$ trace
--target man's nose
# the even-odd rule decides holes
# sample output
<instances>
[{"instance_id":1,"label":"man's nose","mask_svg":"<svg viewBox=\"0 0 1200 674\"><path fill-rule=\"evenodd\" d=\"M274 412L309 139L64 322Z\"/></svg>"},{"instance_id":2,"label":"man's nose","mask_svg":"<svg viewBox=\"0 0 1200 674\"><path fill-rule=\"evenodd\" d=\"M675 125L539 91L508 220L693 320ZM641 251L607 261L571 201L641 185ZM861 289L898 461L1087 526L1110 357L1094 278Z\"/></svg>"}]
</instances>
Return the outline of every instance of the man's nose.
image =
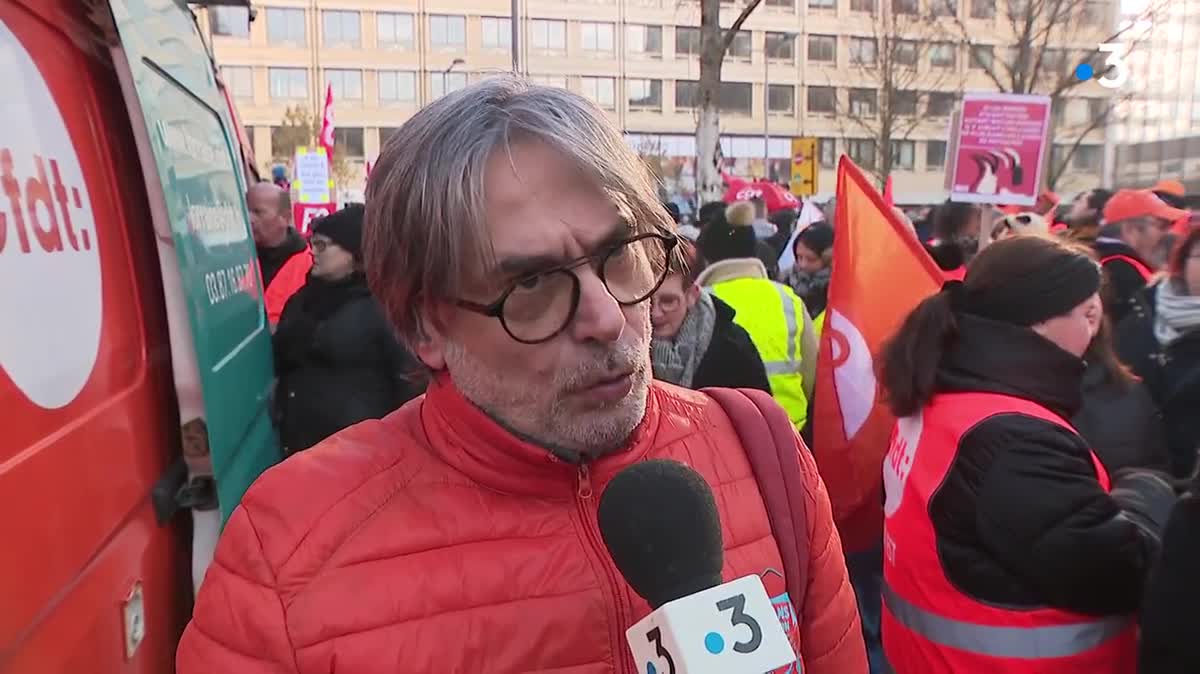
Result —
<instances>
[{"instance_id":1,"label":"man's nose","mask_svg":"<svg viewBox=\"0 0 1200 674\"><path fill-rule=\"evenodd\" d=\"M620 305L594 270L585 266L576 271L580 281L580 298L576 314L569 329L572 336L579 341L595 341L605 343L615 342L621 335L627 321Z\"/></svg>"}]
</instances>

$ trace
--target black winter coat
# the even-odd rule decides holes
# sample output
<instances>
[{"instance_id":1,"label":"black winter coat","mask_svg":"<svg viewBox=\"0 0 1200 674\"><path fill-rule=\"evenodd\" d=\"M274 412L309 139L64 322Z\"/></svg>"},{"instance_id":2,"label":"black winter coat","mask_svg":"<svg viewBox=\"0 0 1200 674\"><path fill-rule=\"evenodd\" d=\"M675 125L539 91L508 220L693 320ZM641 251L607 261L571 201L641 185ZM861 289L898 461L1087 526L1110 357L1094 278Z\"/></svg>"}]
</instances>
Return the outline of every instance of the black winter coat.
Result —
<instances>
[{"instance_id":1,"label":"black winter coat","mask_svg":"<svg viewBox=\"0 0 1200 674\"><path fill-rule=\"evenodd\" d=\"M1140 618L1141 628L1138 669L1139 674L1195 674L1200 671L1200 623L1196 618L1196 610L1200 603L1200 482L1196 482L1190 495L1181 500L1172 513L1163 538L1162 554L1148 585Z\"/></svg>"},{"instance_id":2,"label":"black winter coat","mask_svg":"<svg viewBox=\"0 0 1200 674\"><path fill-rule=\"evenodd\" d=\"M1188 333L1164 348L1153 333L1158 285L1147 288L1124 321L1117 328L1116 337L1118 354L1144 382L1148 391L1162 413L1166 430L1166 440L1173 473L1178 477L1188 476L1195 466L1200 445L1200 330Z\"/></svg>"},{"instance_id":3,"label":"black winter coat","mask_svg":"<svg viewBox=\"0 0 1200 674\"><path fill-rule=\"evenodd\" d=\"M965 433L943 484L931 500L930 515L937 537L938 552L948 579L963 592L986 603L1017 607L1049 606L1095 615L1130 613L1139 607L1145 576L1157 549L1154 521L1123 508L1120 489L1107 494L1099 484L1085 439L1051 422L1017 413L1003 413L986 419ZM1022 397L1040 404L1068 419L1079 409L1084 363L1028 329L970 316L959 316L959 336L945 354L936 376L938 392L990 392ZM1150 494L1159 514L1169 507L1174 494L1164 482L1163 493Z\"/></svg>"},{"instance_id":4,"label":"black winter coat","mask_svg":"<svg viewBox=\"0 0 1200 674\"><path fill-rule=\"evenodd\" d=\"M762 359L746 330L734 322L735 310L716 296L712 295L716 316L710 343L693 376L692 387L698 389L709 387L750 388L771 392L770 386Z\"/></svg>"},{"instance_id":5,"label":"black winter coat","mask_svg":"<svg viewBox=\"0 0 1200 674\"><path fill-rule=\"evenodd\" d=\"M1145 278L1139 270L1129 263L1120 259L1113 259L1103 264L1105 280L1102 296L1106 313L1114 325L1118 324L1133 310L1146 286ZM1112 256L1130 257L1144 263L1136 252L1121 240L1102 237L1095 240L1092 245L1098 257L1103 260Z\"/></svg>"},{"instance_id":6,"label":"black winter coat","mask_svg":"<svg viewBox=\"0 0 1200 674\"><path fill-rule=\"evenodd\" d=\"M417 370L415 360L399 343L379 304L369 291L361 273L332 284L312 277L287 301L273 339L279 385L277 391L277 413L282 444L289 454L312 446L339 431L363 420L381 418L421 392L410 380Z\"/></svg>"},{"instance_id":7,"label":"black winter coat","mask_svg":"<svg viewBox=\"0 0 1200 674\"><path fill-rule=\"evenodd\" d=\"M1170 469L1162 418L1156 405L1144 385L1138 382L1126 383L1116 379L1102 362L1089 362L1083 380L1083 404L1071 421L1110 473L1126 468L1147 468L1164 471Z\"/></svg>"}]
</instances>

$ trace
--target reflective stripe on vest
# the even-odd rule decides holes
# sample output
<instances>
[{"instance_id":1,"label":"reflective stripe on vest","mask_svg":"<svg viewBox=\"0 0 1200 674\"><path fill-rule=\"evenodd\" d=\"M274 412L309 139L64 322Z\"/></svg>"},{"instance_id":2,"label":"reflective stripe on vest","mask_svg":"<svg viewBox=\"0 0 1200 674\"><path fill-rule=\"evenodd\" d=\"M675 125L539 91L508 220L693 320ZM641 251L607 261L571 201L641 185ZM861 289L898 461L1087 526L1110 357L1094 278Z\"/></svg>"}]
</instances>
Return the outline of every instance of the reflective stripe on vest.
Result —
<instances>
[{"instance_id":1,"label":"reflective stripe on vest","mask_svg":"<svg viewBox=\"0 0 1200 674\"><path fill-rule=\"evenodd\" d=\"M1133 267L1143 278L1147 283L1153 278L1154 272L1142 262L1135 258L1128 255L1120 254L1116 254L1102 258L1100 262L1102 266L1114 261L1121 261Z\"/></svg>"},{"instance_id":2,"label":"reflective stripe on vest","mask_svg":"<svg viewBox=\"0 0 1200 674\"><path fill-rule=\"evenodd\" d=\"M1049 659L1080 655L1095 649L1127 628L1133 618L1129 616L1114 616L1081 623L1032 627L1007 627L976 624L947 618L922 609L900 597L884 584L882 590L884 604L898 622L922 637L938 644L975 654L1000 658L1029 659Z\"/></svg>"},{"instance_id":3,"label":"reflective stripe on vest","mask_svg":"<svg viewBox=\"0 0 1200 674\"><path fill-rule=\"evenodd\" d=\"M801 370L801 363L797 356L797 346L802 328L802 324L798 324L795 305L790 298L782 285L774 285L775 289L780 298L787 331L787 360L779 360L763 361L768 376L776 375L799 374Z\"/></svg>"}]
</instances>

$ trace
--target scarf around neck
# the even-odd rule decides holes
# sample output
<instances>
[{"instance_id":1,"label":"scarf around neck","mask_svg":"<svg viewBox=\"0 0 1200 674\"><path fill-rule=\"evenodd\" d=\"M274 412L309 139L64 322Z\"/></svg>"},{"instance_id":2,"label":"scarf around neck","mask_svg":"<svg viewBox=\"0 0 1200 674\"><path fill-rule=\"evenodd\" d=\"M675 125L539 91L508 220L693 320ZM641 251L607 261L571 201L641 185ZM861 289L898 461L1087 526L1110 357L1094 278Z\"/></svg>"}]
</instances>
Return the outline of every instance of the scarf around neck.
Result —
<instances>
[{"instance_id":1,"label":"scarf around neck","mask_svg":"<svg viewBox=\"0 0 1200 674\"><path fill-rule=\"evenodd\" d=\"M796 267L792 268L787 275L786 282L804 302L809 314L814 317L824 310L831 276L831 267L828 266L814 273L803 271Z\"/></svg>"},{"instance_id":2,"label":"scarf around neck","mask_svg":"<svg viewBox=\"0 0 1200 674\"><path fill-rule=\"evenodd\" d=\"M687 388L691 388L696 369L707 350L711 341L716 319L716 310L710 292L706 290L700 293L698 300L688 313L674 338L670 339L652 339L651 346L652 365L655 378Z\"/></svg>"},{"instance_id":3,"label":"scarf around neck","mask_svg":"<svg viewBox=\"0 0 1200 674\"><path fill-rule=\"evenodd\" d=\"M1174 279L1167 279L1160 284L1157 291L1154 332L1156 338L1162 346L1167 346L1187 333L1200 328L1200 297L1183 293Z\"/></svg>"}]
</instances>

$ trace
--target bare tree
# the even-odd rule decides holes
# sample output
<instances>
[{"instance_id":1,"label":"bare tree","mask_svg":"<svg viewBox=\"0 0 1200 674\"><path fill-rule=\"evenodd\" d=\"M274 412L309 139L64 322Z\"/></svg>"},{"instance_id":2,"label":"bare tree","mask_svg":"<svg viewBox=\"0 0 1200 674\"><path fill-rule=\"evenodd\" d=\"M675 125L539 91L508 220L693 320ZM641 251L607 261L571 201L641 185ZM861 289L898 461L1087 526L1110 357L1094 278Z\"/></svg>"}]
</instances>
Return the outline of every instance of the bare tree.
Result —
<instances>
[{"instance_id":1,"label":"bare tree","mask_svg":"<svg viewBox=\"0 0 1200 674\"><path fill-rule=\"evenodd\" d=\"M872 8L871 37L851 37L850 53L851 66L870 87L850 89L846 102L836 99L837 117L843 137L860 137L864 134L872 144L874 160L864 164L882 183L890 175L898 160L895 142L906 140L925 121L920 111L929 109L930 96L944 95L946 88L954 95L961 91L963 82L955 62L950 68L928 66L927 62L933 50L948 46L955 34L933 12L921 13L916 2L883 0Z\"/></svg>"},{"instance_id":2,"label":"bare tree","mask_svg":"<svg viewBox=\"0 0 1200 674\"><path fill-rule=\"evenodd\" d=\"M1122 43L1122 57L1143 46L1142 36L1132 29L1142 21L1152 21L1163 12L1170 0L1153 0L1135 17L1112 29L1113 0L965 0L969 5L964 12L955 14L954 26L975 62L999 92L1050 96L1055 119L1063 119L1070 91L1084 83L1075 74L1075 66L1085 62L1093 65L1098 77L1112 69L1107 56L1097 46L1108 43ZM1091 110L1086 122L1072 126L1052 124L1048 140L1052 146L1059 133L1072 139L1064 152L1053 162L1053 152L1047 152L1047 184L1052 189L1066 171L1073 157L1089 133L1114 121L1119 102L1130 95L1106 96L1102 110ZM997 34L1011 36L995 44L987 44L962 16L989 18L999 13Z\"/></svg>"},{"instance_id":3,"label":"bare tree","mask_svg":"<svg viewBox=\"0 0 1200 674\"><path fill-rule=\"evenodd\" d=\"M696 133L697 158L696 175L699 202L719 200L722 194L722 182L716 162L717 150L720 138L720 125L719 106L724 58L736 35L749 16L760 4L762 0L748 0L728 29L723 29L720 25L721 0L701 0L700 55L700 70L696 106L698 110Z\"/></svg>"},{"instance_id":4,"label":"bare tree","mask_svg":"<svg viewBox=\"0 0 1200 674\"><path fill-rule=\"evenodd\" d=\"M280 162L290 162L298 147L313 147L320 132L320 123L314 116L311 110L304 106L293 106L286 109L272 142L273 159ZM346 160L344 154L337 152L336 147L330 169L331 175L336 185L344 187L356 178L357 169Z\"/></svg>"}]
</instances>

